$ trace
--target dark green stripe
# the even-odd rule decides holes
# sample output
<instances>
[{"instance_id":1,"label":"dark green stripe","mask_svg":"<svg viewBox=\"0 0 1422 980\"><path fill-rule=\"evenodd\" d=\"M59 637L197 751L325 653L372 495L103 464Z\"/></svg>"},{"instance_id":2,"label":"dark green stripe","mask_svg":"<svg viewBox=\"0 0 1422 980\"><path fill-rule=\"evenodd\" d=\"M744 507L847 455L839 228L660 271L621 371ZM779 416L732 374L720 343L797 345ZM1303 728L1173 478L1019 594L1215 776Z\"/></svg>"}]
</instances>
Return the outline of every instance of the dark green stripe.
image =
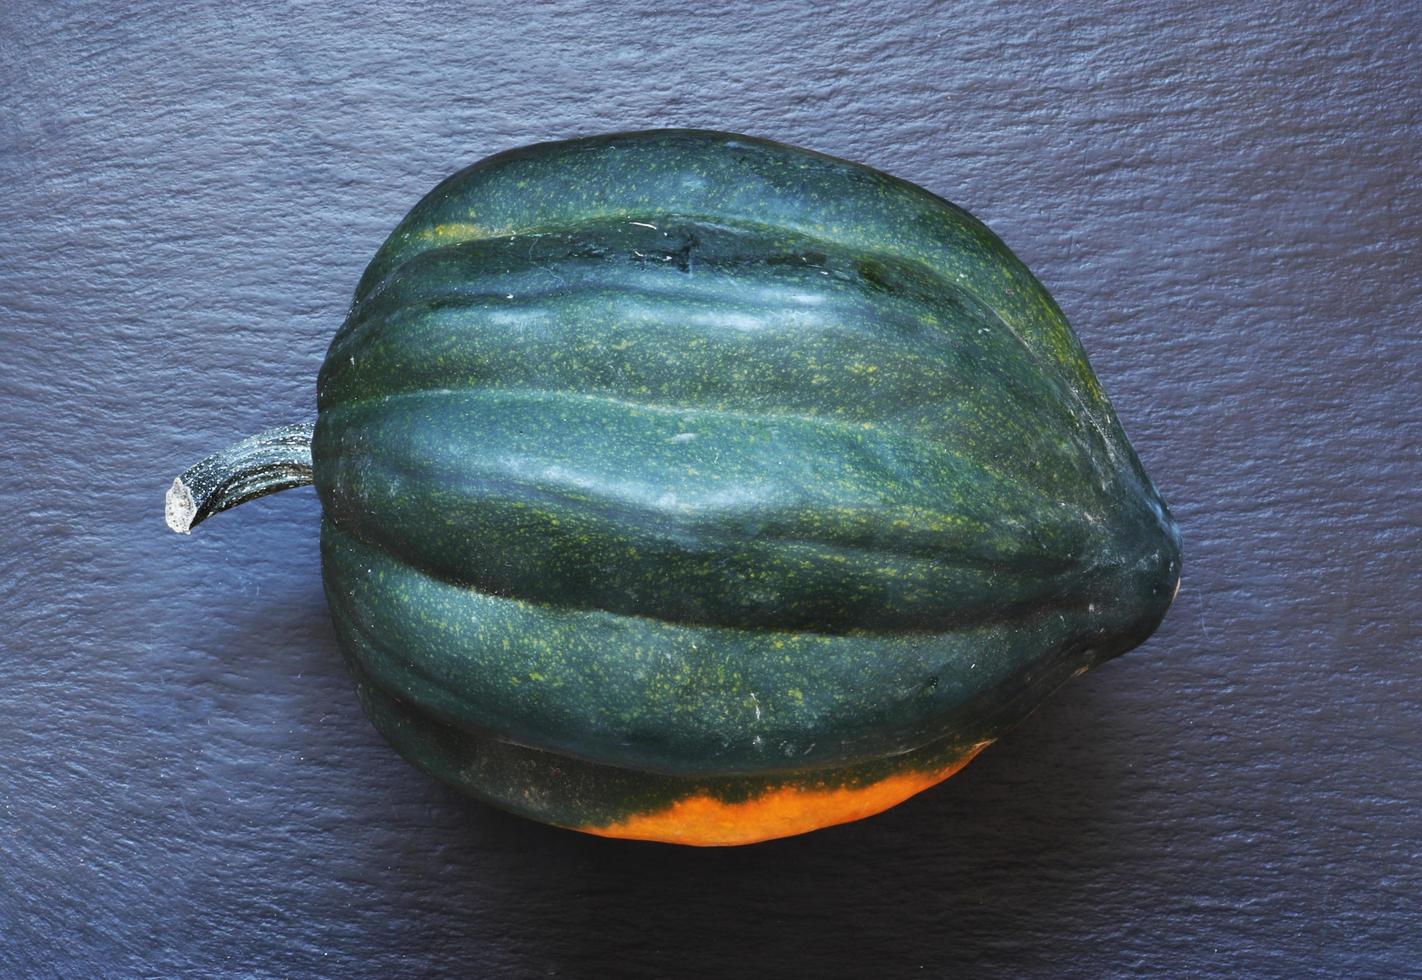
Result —
<instances>
[{"instance_id":1,"label":"dark green stripe","mask_svg":"<svg viewBox=\"0 0 1422 980\"><path fill-rule=\"evenodd\" d=\"M361 703L377 729L407 761L476 799L528 818L569 828L602 827L636 815L657 812L689 796L707 795L729 803L742 802L781 788L830 789L837 787L859 788L900 773L936 770L958 759L975 743L953 736L907 754L840 767L762 776L678 776L599 764L509 742L485 733L449 725L421 712L380 685L348 654L347 660Z\"/></svg>"},{"instance_id":2,"label":"dark green stripe","mask_svg":"<svg viewBox=\"0 0 1422 980\"><path fill-rule=\"evenodd\" d=\"M491 157L442 182L413 209L380 250L357 290L356 306L414 254L449 242L431 233L441 226L469 225L472 237L493 238L564 229L592 218L655 221L666 214L713 225L720 222L763 225L867 253L887 255L922 265L945 279L959 283L999 316L1037 357L1062 369L1088 410L1108 423L1113 419L1081 349L1059 309L1028 270L991 231L965 211L911 183L853 163L767 141L725 134L685 130L622 134L538 145Z\"/></svg>"},{"instance_id":3,"label":"dark green stripe","mask_svg":"<svg viewBox=\"0 0 1422 980\"><path fill-rule=\"evenodd\" d=\"M1023 354L1019 339L973 299L900 266L838 251L810 252L804 242L750 239L737 230L679 226L652 231L623 222L572 236L552 235L509 243L479 242L424 252L403 266L397 282L352 320L327 357L318 388L321 407L415 389L484 386L536 387L597 392L634 400L758 412L820 414L862 421L886 421L924 436L973 447L1007 471L1071 500L1101 495L1100 478L1091 461L1104 455L1096 429L1073 411L1075 400L1057 377ZM684 241L698 244L693 274L677 272Z\"/></svg>"},{"instance_id":4,"label":"dark green stripe","mask_svg":"<svg viewBox=\"0 0 1422 980\"><path fill-rule=\"evenodd\" d=\"M1014 615L1025 604L1052 604L1089 576L1102 541L1083 514L984 468L971 455L867 425L789 416L761 417L694 409L668 409L573 393L485 390L419 393L323 411L316 435L317 481L328 516L348 530L431 573L497 593L691 622L812 629L931 630Z\"/></svg>"},{"instance_id":5,"label":"dark green stripe","mask_svg":"<svg viewBox=\"0 0 1422 980\"><path fill-rule=\"evenodd\" d=\"M446 722L498 734L514 741L580 757L669 772L723 773L794 769L899 754L997 715L1003 703L1034 689L1044 668L1064 658L1082 667L1112 651L1089 648L1094 635L1117 636L1130 609L1105 599L1091 609L1061 609L1011 622L935 634L836 635L687 625L594 610L579 610L501 597L433 579L327 523L322 536L326 588L342 639L372 677Z\"/></svg>"}]
</instances>

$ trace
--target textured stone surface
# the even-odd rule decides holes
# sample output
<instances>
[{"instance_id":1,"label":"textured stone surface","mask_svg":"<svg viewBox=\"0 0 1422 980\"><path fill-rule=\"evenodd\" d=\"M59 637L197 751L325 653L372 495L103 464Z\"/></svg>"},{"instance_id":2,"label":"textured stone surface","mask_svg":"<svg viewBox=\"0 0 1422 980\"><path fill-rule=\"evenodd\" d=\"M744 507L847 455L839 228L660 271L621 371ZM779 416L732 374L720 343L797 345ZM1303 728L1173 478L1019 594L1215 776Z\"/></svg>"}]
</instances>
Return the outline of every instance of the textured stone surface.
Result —
<instances>
[{"instance_id":1,"label":"textured stone surface","mask_svg":"<svg viewBox=\"0 0 1422 980\"><path fill-rule=\"evenodd\" d=\"M921 8L917 5L630 7L607 5L311 5L5 4L0 20L0 652L0 975L55 975L827 975L1407 975L1422 963L1419 681L1419 241L1418 13L1412 4L1222 5L1175 13L1156 3ZM750 131L867 162L927 186L975 211L1039 274L1072 319L1141 456L1180 519L1187 546L1184 591L1155 639L1078 681L950 782L879 818L799 839L721 852L576 837L466 803L396 759L361 716L338 658L319 587L315 495L297 490L221 516L186 540L163 528L161 494L176 471L232 438L313 414L315 371L366 260L403 212L440 177L491 152L540 139L661 124Z\"/></svg>"}]
</instances>

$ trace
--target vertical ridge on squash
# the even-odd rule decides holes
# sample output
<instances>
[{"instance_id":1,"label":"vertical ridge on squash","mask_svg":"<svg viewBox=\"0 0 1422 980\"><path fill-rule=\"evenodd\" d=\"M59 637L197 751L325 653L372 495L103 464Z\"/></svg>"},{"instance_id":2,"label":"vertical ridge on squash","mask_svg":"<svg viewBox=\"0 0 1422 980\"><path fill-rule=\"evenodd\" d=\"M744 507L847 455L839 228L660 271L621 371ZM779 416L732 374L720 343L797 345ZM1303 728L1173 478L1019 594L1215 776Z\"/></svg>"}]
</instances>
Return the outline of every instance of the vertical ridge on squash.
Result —
<instances>
[{"instance_id":1,"label":"vertical ridge on squash","mask_svg":"<svg viewBox=\"0 0 1422 980\"><path fill-rule=\"evenodd\" d=\"M658 214L719 217L799 232L871 253L884 252L921 263L959 281L1021 335L1028 348L1068 371L1092 406L1101 401L1100 388L1059 308L1027 269L988 228L968 212L908 182L861 165L758 138L694 130L653 130L541 144L495 155L443 181L406 217L377 255L357 291L357 301L411 255L465 235L475 238L522 237L590 217L639 219Z\"/></svg>"}]
</instances>

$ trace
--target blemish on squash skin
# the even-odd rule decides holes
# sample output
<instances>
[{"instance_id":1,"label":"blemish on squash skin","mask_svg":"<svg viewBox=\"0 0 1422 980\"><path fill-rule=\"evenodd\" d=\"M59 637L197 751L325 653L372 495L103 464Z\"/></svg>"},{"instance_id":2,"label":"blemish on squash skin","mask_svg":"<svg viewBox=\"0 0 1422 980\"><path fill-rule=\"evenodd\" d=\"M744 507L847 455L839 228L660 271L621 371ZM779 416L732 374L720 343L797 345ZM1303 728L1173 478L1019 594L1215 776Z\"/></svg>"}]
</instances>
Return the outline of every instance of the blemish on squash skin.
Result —
<instances>
[{"instance_id":1,"label":"blemish on squash skin","mask_svg":"<svg viewBox=\"0 0 1422 980\"><path fill-rule=\"evenodd\" d=\"M685 797L664 809L600 826L581 826L574 829L599 836L656 841L694 846L728 846L748 844L799 834L872 816L888 809L954 775L991 742L979 742L946 766L927 771L899 773L862 787L815 787L782 786L743 802L727 802L705 793Z\"/></svg>"},{"instance_id":2,"label":"blemish on squash skin","mask_svg":"<svg viewBox=\"0 0 1422 980\"><path fill-rule=\"evenodd\" d=\"M463 222L456 222L436 225L420 229L417 235L419 239L444 244L468 240L475 240L487 237L487 232L477 225Z\"/></svg>"}]
</instances>

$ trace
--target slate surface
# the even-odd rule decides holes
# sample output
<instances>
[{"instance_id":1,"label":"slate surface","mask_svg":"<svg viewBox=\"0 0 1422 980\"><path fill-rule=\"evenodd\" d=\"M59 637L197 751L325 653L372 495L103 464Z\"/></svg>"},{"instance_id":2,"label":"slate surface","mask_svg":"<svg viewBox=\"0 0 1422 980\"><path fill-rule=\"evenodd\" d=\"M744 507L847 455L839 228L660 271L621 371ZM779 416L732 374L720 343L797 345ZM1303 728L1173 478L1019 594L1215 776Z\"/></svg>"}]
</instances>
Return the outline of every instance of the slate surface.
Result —
<instances>
[{"instance_id":1,"label":"slate surface","mask_svg":"<svg viewBox=\"0 0 1422 980\"><path fill-rule=\"evenodd\" d=\"M0 869L1 976L997 976L1417 976L1422 969L1419 516L1419 13L1416 4L1024 5L800 4L772 0L748 5L6 3L0 11ZM873 821L750 849L697 851L593 839L541 827L463 801L400 762L361 717L334 647L317 580L317 505L309 488L242 507L184 540L163 529L160 495L176 471L233 438L313 413L313 377L365 261L403 212L442 176L491 152L541 139L655 125L696 125L756 133L854 158L921 183L980 214L1038 273L1073 320L1140 453L1182 522L1188 556L1183 593L1155 639L1072 685L954 780Z\"/></svg>"}]
</instances>

